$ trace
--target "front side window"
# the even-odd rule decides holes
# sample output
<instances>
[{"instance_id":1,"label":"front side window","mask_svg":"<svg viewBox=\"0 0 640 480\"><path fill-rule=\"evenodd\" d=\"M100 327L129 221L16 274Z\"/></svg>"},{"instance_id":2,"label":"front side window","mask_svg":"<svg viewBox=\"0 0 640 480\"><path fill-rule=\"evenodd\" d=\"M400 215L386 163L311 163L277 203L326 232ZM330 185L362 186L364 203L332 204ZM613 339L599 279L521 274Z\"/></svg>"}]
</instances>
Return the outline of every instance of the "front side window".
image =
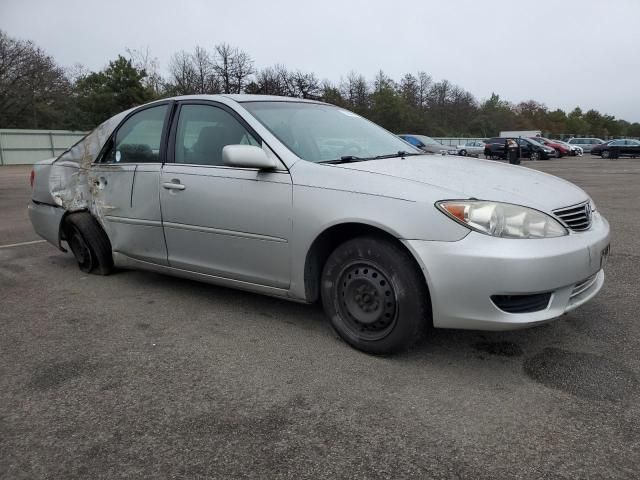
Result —
<instances>
[{"instance_id":1,"label":"front side window","mask_svg":"<svg viewBox=\"0 0 640 480\"><path fill-rule=\"evenodd\" d=\"M160 162L160 153L163 127L168 105L162 105L145 109L132 115L121 125L112 139L109 147L103 158L102 163L151 163Z\"/></svg>"},{"instance_id":2,"label":"front side window","mask_svg":"<svg viewBox=\"0 0 640 480\"><path fill-rule=\"evenodd\" d=\"M422 152L410 146L395 135L358 115L338 107L321 104L298 102L246 102L242 105L291 151L301 159L313 162L336 160L349 156L368 158L384 155L392 155L403 151L417 154Z\"/></svg>"},{"instance_id":3,"label":"front side window","mask_svg":"<svg viewBox=\"0 0 640 480\"><path fill-rule=\"evenodd\" d=\"M225 146L238 144L260 146L258 141L237 119L223 109L209 105L183 105L180 110L180 114L177 129L175 147L175 163L223 166L222 150Z\"/></svg>"}]
</instances>

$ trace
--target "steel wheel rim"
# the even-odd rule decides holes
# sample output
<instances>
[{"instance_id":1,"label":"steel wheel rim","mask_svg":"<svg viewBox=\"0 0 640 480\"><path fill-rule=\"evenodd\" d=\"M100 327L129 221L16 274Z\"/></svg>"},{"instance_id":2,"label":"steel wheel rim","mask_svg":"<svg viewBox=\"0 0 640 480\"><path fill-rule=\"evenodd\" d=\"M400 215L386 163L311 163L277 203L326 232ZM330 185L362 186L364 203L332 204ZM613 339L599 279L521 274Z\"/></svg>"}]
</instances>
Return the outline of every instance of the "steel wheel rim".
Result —
<instances>
[{"instance_id":1,"label":"steel wheel rim","mask_svg":"<svg viewBox=\"0 0 640 480\"><path fill-rule=\"evenodd\" d=\"M370 262L357 261L346 266L338 277L337 292L337 300L339 313L344 326L350 334L358 338L371 341L382 339L389 335L396 325L398 316L398 305L396 293L392 284L380 268Z\"/></svg>"},{"instance_id":2,"label":"steel wheel rim","mask_svg":"<svg viewBox=\"0 0 640 480\"><path fill-rule=\"evenodd\" d=\"M82 271L90 271L93 261L91 252L88 246L79 232L75 228L70 240L70 247Z\"/></svg>"}]
</instances>

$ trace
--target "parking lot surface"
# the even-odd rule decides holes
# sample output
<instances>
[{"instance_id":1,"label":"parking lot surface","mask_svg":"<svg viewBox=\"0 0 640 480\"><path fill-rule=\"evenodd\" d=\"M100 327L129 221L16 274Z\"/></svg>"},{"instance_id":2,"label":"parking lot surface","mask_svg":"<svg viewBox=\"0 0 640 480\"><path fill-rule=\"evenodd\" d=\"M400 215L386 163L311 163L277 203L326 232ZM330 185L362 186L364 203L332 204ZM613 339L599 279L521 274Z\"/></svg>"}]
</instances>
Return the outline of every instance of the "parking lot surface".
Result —
<instances>
[{"instance_id":1,"label":"parking lot surface","mask_svg":"<svg viewBox=\"0 0 640 480\"><path fill-rule=\"evenodd\" d=\"M29 197L28 167L0 167L0 477L8 479L71 478L571 478L638 478L640 461L640 297L638 293L640 216L640 159L605 160L588 156L522 164L566 178L585 189L612 225L612 247L604 290L590 303L548 325L522 331L497 333L439 330L407 353L390 357L373 357L351 349L332 334L318 305L304 305L146 272L120 271L108 277L82 274L71 257L46 243L1 246L36 240L25 213Z\"/></svg>"}]
</instances>

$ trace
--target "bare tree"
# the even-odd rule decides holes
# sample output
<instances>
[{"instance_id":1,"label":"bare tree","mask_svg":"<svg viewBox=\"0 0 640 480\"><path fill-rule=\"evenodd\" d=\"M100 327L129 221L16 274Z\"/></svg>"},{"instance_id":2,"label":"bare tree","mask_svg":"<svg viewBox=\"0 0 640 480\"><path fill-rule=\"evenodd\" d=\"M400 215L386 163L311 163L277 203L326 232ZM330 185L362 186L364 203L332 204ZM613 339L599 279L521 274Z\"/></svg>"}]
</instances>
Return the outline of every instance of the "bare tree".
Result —
<instances>
[{"instance_id":1,"label":"bare tree","mask_svg":"<svg viewBox=\"0 0 640 480\"><path fill-rule=\"evenodd\" d=\"M197 94L197 75L195 67L193 63L192 56L187 52L181 51L174 54L170 60L168 69L170 74L169 89L173 94L182 95Z\"/></svg>"},{"instance_id":2,"label":"bare tree","mask_svg":"<svg viewBox=\"0 0 640 480\"><path fill-rule=\"evenodd\" d=\"M235 93L242 93L244 90L251 76L255 71L253 65L253 61L248 54L240 50L236 50L235 58L234 61L233 76L234 81L233 86Z\"/></svg>"},{"instance_id":3,"label":"bare tree","mask_svg":"<svg viewBox=\"0 0 640 480\"><path fill-rule=\"evenodd\" d=\"M211 94L220 93L220 82L216 75L215 76L214 64L209 53L204 48L197 46L192 56L192 60L194 68L197 86L196 87L196 93L203 94Z\"/></svg>"},{"instance_id":4,"label":"bare tree","mask_svg":"<svg viewBox=\"0 0 640 480\"><path fill-rule=\"evenodd\" d=\"M321 83L314 73L305 73L298 71L289 75L290 82L292 89L291 96L299 97L307 99L320 99L322 91L321 88Z\"/></svg>"},{"instance_id":5,"label":"bare tree","mask_svg":"<svg viewBox=\"0 0 640 480\"><path fill-rule=\"evenodd\" d=\"M427 105L427 100L429 91L433 82L431 77L424 72L420 71L417 78L418 82L417 98L419 107L424 110Z\"/></svg>"},{"instance_id":6,"label":"bare tree","mask_svg":"<svg viewBox=\"0 0 640 480\"><path fill-rule=\"evenodd\" d=\"M65 75L64 69L57 65L53 59L31 42L12 38L0 30L0 128L14 127L21 128L59 128L64 120L64 104L69 96L70 84Z\"/></svg>"},{"instance_id":7,"label":"bare tree","mask_svg":"<svg viewBox=\"0 0 640 480\"><path fill-rule=\"evenodd\" d=\"M148 46L143 50L125 48L125 49L133 65L137 70L145 72L146 76L143 81L143 85L151 90L155 96L160 96L164 81L160 73L159 62L157 58L152 55Z\"/></svg>"},{"instance_id":8,"label":"bare tree","mask_svg":"<svg viewBox=\"0 0 640 480\"><path fill-rule=\"evenodd\" d=\"M293 83L290 72L282 65L275 65L275 66L264 68L257 73L249 93L268 95L293 96Z\"/></svg>"},{"instance_id":9,"label":"bare tree","mask_svg":"<svg viewBox=\"0 0 640 480\"><path fill-rule=\"evenodd\" d=\"M214 55L213 68L220 81L222 93L241 93L246 86L250 77L254 72L253 65L253 61L248 54L226 43L222 43L214 46Z\"/></svg>"},{"instance_id":10,"label":"bare tree","mask_svg":"<svg viewBox=\"0 0 640 480\"><path fill-rule=\"evenodd\" d=\"M340 88L342 96L346 101L349 107L359 112L364 112L368 107L370 91L367 82L363 75L351 71L345 79L341 81Z\"/></svg>"}]
</instances>

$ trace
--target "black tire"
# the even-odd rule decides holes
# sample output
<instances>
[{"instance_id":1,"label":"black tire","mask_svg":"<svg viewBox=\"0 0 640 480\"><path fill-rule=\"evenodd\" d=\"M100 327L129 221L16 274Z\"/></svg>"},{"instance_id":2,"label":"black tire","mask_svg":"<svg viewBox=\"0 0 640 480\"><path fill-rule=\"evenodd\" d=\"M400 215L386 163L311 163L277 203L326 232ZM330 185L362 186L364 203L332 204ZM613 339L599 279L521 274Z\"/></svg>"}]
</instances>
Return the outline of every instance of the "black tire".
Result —
<instances>
[{"instance_id":1,"label":"black tire","mask_svg":"<svg viewBox=\"0 0 640 480\"><path fill-rule=\"evenodd\" d=\"M335 249L324 264L321 282L321 292L323 305L331 326L341 338L356 349L373 354L389 354L408 349L431 323L431 311L428 292L424 283L424 279L413 258L398 245L382 237L366 236L349 240Z\"/></svg>"},{"instance_id":2,"label":"black tire","mask_svg":"<svg viewBox=\"0 0 640 480\"><path fill-rule=\"evenodd\" d=\"M539 160L540 158L540 153L535 151L532 151L530 154L530 160L535 161Z\"/></svg>"},{"instance_id":3,"label":"black tire","mask_svg":"<svg viewBox=\"0 0 640 480\"><path fill-rule=\"evenodd\" d=\"M459 153L459 155L464 156L468 155L467 154L467 151L464 149L462 149Z\"/></svg>"},{"instance_id":4,"label":"black tire","mask_svg":"<svg viewBox=\"0 0 640 480\"><path fill-rule=\"evenodd\" d=\"M65 219L64 229L67 242L77 261L80 270L86 273L95 273L101 275L109 275L113 270L113 260L111 244L106 234L100 225L92 215L87 212L79 212L68 215Z\"/></svg>"},{"instance_id":5,"label":"black tire","mask_svg":"<svg viewBox=\"0 0 640 480\"><path fill-rule=\"evenodd\" d=\"M603 159L607 159L610 158L610 151L608 150L602 150L600 154L600 155Z\"/></svg>"}]
</instances>

